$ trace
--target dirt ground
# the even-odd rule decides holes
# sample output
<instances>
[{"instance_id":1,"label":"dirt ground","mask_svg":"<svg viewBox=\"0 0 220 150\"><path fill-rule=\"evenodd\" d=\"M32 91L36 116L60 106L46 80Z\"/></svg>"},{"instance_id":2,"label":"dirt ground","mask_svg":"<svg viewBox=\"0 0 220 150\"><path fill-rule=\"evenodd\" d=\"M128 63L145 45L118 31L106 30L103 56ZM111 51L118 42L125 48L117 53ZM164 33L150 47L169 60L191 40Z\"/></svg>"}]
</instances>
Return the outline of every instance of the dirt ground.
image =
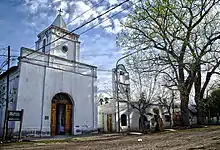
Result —
<instances>
[{"instance_id":1,"label":"dirt ground","mask_svg":"<svg viewBox=\"0 0 220 150\"><path fill-rule=\"evenodd\" d=\"M220 150L220 127L214 128L198 129L182 130L184 131L167 132L157 133L145 135L124 135L112 134L95 136L91 137L81 138L74 138L68 141L49 141L30 143L21 144L5 145L0 145L0 149L6 150L10 149L17 150L59 150L75 150L73 149L79 150L92 149L90 150L107 149L124 150L124 149L147 150L205 150ZM142 139L142 141L139 140Z\"/></svg>"}]
</instances>

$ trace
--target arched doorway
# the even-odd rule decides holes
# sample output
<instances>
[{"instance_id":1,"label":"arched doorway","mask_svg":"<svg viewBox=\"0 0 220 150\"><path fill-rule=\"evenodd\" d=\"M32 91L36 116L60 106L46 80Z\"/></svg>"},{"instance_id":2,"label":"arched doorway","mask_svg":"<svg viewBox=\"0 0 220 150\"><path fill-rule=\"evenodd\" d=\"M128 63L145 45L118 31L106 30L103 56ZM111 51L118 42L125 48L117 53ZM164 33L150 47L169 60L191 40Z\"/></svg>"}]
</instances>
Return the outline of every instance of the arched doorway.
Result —
<instances>
[{"instance_id":1,"label":"arched doorway","mask_svg":"<svg viewBox=\"0 0 220 150\"><path fill-rule=\"evenodd\" d=\"M64 93L57 93L52 99L51 105L52 103L51 110L51 134L52 136L57 135L67 134L71 134L72 128L72 113L73 103L72 99L68 94Z\"/></svg>"}]
</instances>

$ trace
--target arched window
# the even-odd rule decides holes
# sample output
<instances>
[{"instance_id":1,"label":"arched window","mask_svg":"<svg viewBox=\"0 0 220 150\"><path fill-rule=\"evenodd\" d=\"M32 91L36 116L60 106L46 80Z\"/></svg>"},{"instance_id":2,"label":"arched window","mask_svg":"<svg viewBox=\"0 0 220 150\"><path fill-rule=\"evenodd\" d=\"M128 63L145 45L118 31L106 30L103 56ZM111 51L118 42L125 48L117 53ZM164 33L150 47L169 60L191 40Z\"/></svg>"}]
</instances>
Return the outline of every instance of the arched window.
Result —
<instances>
[{"instance_id":1,"label":"arched window","mask_svg":"<svg viewBox=\"0 0 220 150\"><path fill-rule=\"evenodd\" d=\"M121 126L127 126L127 115L126 114L122 114L121 117Z\"/></svg>"}]
</instances>

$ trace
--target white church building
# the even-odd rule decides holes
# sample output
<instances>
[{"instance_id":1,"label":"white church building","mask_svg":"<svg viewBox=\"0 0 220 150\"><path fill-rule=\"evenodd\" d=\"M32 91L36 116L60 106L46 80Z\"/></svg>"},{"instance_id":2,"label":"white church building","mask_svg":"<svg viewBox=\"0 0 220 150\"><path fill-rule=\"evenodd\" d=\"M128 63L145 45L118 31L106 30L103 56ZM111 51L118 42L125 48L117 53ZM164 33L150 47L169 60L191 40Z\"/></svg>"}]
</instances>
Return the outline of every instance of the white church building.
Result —
<instances>
[{"instance_id":1,"label":"white church building","mask_svg":"<svg viewBox=\"0 0 220 150\"><path fill-rule=\"evenodd\" d=\"M69 32L66 24L61 14L58 14L53 23L47 28L37 35L38 39L36 43L36 50L34 50L22 47L20 53L19 61L17 66L12 67L6 72L0 75L1 95L1 100L5 100L5 90L7 72L10 74L10 83L9 87L10 91L9 96L10 99L9 110L24 110L22 129L22 135L45 136L52 136L62 134L75 135L86 131L91 132L97 130L97 108L96 97L97 89L96 85L97 73L97 67L79 62L80 48L79 35ZM5 113L5 102L0 109L0 133L2 133ZM9 122L8 127L12 132L17 133L19 129L19 122ZM52 41L57 40L56 43Z\"/></svg>"}]
</instances>

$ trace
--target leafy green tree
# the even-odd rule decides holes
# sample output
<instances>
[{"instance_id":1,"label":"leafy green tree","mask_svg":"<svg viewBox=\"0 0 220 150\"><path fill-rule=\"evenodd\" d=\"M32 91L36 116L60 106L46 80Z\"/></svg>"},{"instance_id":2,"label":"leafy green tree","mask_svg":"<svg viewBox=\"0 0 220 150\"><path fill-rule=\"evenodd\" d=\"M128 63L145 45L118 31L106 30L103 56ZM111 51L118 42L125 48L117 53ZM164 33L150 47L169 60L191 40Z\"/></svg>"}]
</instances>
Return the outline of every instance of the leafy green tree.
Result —
<instances>
[{"instance_id":1,"label":"leafy green tree","mask_svg":"<svg viewBox=\"0 0 220 150\"><path fill-rule=\"evenodd\" d=\"M137 4L133 12L130 13L126 22L123 26L124 30L118 35L117 40L118 45L126 50L131 50L129 49L138 50L142 49L146 51L140 52L141 62L145 64L141 71L155 72L162 74L167 81L167 87L177 87L180 96L181 104L181 120L183 125L189 125L189 113L188 109L190 93L194 84L195 90L195 99L197 108L199 124L202 110L200 103L202 103L204 93L212 76L216 71L220 64L220 53L218 49L220 36L219 5L220 0L144 0ZM206 75L205 78L204 84L202 84L202 74Z\"/></svg>"},{"instance_id":2,"label":"leafy green tree","mask_svg":"<svg viewBox=\"0 0 220 150\"><path fill-rule=\"evenodd\" d=\"M207 115L210 115L212 117L217 117L217 123L219 122L220 108L220 88L218 88L214 90L208 98L208 103L207 101L208 107L208 111L206 112L210 114Z\"/></svg>"}]
</instances>

